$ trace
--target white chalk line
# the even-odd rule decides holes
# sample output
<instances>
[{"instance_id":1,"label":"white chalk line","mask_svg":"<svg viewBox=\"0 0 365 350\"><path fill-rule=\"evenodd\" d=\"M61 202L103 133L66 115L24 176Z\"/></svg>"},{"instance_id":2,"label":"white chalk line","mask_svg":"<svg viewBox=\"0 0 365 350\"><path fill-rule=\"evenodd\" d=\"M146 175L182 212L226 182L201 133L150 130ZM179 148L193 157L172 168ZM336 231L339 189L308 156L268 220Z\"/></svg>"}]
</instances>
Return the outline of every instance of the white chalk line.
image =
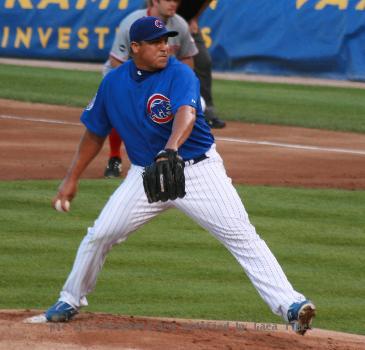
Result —
<instances>
[{"instance_id":1,"label":"white chalk line","mask_svg":"<svg viewBox=\"0 0 365 350\"><path fill-rule=\"evenodd\" d=\"M340 153L346 153L350 154L365 155L365 151L359 150L346 149L315 146L304 145L290 144L281 143L268 141L263 141L251 140L231 138L221 137L216 137L215 139L220 141L240 143L261 145L286 148L306 150L329 152Z\"/></svg>"},{"instance_id":2,"label":"white chalk line","mask_svg":"<svg viewBox=\"0 0 365 350\"><path fill-rule=\"evenodd\" d=\"M313 151L325 152L340 153L360 155L365 155L365 150L360 150L337 148L325 147L305 145L294 144L290 144L268 141L263 141L244 139L224 137L214 137L217 141L237 143L246 144L251 144L275 147ZM44 119L40 118L26 117L21 117L5 115L0 115L0 119L18 120L34 122L41 123L53 124L75 126L82 126L82 124L80 123L71 122L59 120Z\"/></svg>"},{"instance_id":3,"label":"white chalk line","mask_svg":"<svg viewBox=\"0 0 365 350\"><path fill-rule=\"evenodd\" d=\"M38 118L28 117L23 117L4 115L0 115L0 119L18 120L25 121L35 122L40 123L54 124L69 125L76 126L80 126L83 124L79 123L76 123L64 121L47 119Z\"/></svg>"}]
</instances>

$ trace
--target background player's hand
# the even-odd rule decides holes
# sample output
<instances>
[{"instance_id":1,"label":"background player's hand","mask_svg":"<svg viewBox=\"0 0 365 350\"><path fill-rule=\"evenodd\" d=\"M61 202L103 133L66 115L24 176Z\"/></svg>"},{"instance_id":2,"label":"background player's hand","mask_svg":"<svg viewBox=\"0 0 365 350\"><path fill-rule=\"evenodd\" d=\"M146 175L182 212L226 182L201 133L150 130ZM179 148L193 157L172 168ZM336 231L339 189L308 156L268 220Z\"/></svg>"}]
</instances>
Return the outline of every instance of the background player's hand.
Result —
<instances>
[{"instance_id":1,"label":"background player's hand","mask_svg":"<svg viewBox=\"0 0 365 350\"><path fill-rule=\"evenodd\" d=\"M196 18L194 18L189 21L189 27L190 33L194 34L198 33L199 29L199 27L198 22Z\"/></svg>"}]
</instances>

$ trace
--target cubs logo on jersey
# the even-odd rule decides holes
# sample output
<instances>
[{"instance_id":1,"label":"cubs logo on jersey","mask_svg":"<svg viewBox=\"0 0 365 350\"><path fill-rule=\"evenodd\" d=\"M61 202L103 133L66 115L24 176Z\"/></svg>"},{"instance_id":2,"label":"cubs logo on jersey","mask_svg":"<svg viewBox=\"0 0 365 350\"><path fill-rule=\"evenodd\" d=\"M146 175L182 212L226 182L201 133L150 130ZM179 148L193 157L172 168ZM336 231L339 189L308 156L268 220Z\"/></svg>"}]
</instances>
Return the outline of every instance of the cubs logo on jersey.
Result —
<instances>
[{"instance_id":1,"label":"cubs logo on jersey","mask_svg":"<svg viewBox=\"0 0 365 350\"><path fill-rule=\"evenodd\" d=\"M147 106L147 113L151 119L155 122L159 124L162 124L167 123L172 120L174 116L173 115L171 110L171 106L169 98L161 94L154 94L148 99Z\"/></svg>"}]
</instances>

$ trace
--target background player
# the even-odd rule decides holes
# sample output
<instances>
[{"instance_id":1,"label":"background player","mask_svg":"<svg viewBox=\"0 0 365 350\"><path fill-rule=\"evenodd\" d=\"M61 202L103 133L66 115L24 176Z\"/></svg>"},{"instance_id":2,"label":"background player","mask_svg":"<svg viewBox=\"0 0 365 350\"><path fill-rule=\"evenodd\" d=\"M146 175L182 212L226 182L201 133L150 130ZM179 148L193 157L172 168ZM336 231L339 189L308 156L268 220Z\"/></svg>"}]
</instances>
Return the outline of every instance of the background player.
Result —
<instances>
[{"instance_id":1,"label":"background player","mask_svg":"<svg viewBox=\"0 0 365 350\"><path fill-rule=\"evenodd\" d=\"M207 49L199 27L198 21L200 16L208 6L212 0L181 0L179 5L178 12L189 24L190 32L198 49L198 54L194 56L194 69L200 81L201 87L201 94L206 104L205 117L211 128L224 128L226 124L223 120L219 119L215 111L212 93L212 62L211 57Z\"/></svg>"},{"instance_id":2,"label":"background player","mask_svg":"<svg viewBox=\"0 0 365 350\"><path fill-rule=\"evenodd\" d=\"M179 35L170 39L169 46L170 46L169 53L177 57L182 62L193 68L194 66L193 56L197 54L198 50L190 34L187 22L180 16L176 14L177 8L179 4L179 0L148 0L148 5L147 9L138 10L133 12L120 22L118 31L113 43L109 58L104 66L104 75L124 62L128 60L130 43L129 40L129 31L130 27L135 20L148 15L158 17L162 19L168 29L177 31ZM122 141L115 129L112 129L109 138L109 142L110 150L108 163L103 175L108 178L117 177L121 176L121 168L122 164L121 149Z\"/></svg>"},{"instance_id":3,"label":"background player","mask_svg":"<svg viewBox=\"0 0 365 350\"><path fill-rule=\"evenodd\" d=\"M167 30L162 21L155 17L145 17L135 21L130 29L130 39L133 59L108 74L103 80L94 99L82 114L81 119L86 128L74 159L53 201L61 200L62 206L76 195L78 179L91 161L99 152L107 135L113 126L124 139L131 166L126 178L109 199L93 226L89 229L80 246L71 272L61 292L59 301L46 311L47 321L67 321L77 314L80 307L87 305L86 295L92 291L107 254L113 246L126 240L129 235L158 214L172 207L178 208L215 236L233 255L245 271L260 295L275 314L294 324L299 334L305 334L315 313L315 306L292 287L274 256L251 224L242 202L227 175L221 158L215 148L214 139L204 118L200 103L200 85L192 70L173 57L168 57L167 37L173 37L178 33ZM186 196L164 202L149 203L143 188L142 174L145 167L154 162L156 155L163 149L178 151L185 162Z\"/></svg>"}]
</instances>

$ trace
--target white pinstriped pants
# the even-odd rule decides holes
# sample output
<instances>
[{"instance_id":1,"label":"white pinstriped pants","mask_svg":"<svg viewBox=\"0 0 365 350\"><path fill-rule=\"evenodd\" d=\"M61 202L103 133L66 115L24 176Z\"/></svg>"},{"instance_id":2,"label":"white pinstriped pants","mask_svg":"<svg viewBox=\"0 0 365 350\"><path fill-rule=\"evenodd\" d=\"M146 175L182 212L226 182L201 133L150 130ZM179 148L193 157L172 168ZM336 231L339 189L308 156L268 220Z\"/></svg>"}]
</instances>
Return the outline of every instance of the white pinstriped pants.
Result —
<instances>
[{"instance_id":1,"label":"white pinstriped pants","mask_svg":"<svg viewBox=\"0 0 365 350\"><path fill-rule=\"evenodd\" d=\"M107 254L112 246L125 240L134 231L158 214L171 207L178 208L215 236L232 254L243 268L260 295L275 314L282 316L286 320L287 309L294 302L305 300L304 296L293 289L277 261L265 243L257 234L249 219L241 200L227 175L221 158L213 145L207 154L209 158L193 165L185 166L186 188L187 195L183 198L172 201L149 204L145 195L142 182L142 167L132 165L125 179L110 198L92 227L88 231L79 247L73 268L64 286L59 299L77 308L87 305L86 295L92 291Z\"/></svg>"}]
</instances>

